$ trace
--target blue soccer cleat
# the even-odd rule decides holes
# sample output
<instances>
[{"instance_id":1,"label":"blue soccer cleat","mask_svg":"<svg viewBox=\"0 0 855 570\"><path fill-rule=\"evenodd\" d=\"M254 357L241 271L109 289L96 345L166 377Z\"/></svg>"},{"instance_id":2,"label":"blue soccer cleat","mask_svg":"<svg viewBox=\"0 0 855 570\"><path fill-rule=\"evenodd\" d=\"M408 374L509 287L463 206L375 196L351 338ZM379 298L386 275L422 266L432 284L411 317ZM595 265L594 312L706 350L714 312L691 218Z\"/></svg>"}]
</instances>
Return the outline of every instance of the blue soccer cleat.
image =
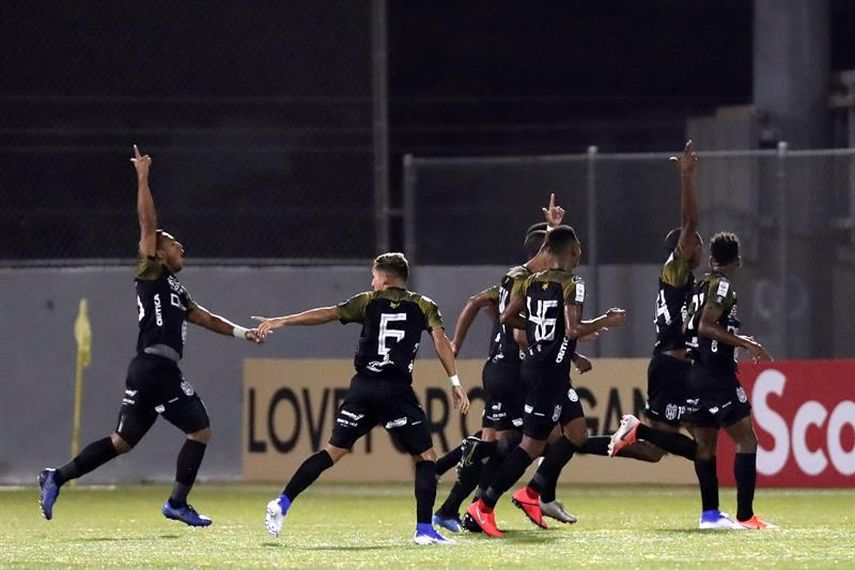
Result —
<instances>
[{"instance_id":1,"label":"blue soccer cleat","mask_svg":"<svg viewBox=\"0 0 855 570\"><path fill-rule=\"evenodd\" d=\"M708 530L716 529L719 530L723 529L728 530L740 530L744 528L740 525L726 513L716 510L710 510L706 511L703 511L699 522L699 529Z\"/></svg>"},{"instance_id":2,"label":"blue soccer cleat","mask_svg":"<svg viewBox=\"0 0 855 570\"><path fill-rule=\"evenodd\" d=\"M437 532L430 523L418 523L413 538L414 542L419 545L430 545L434 544L449 545L453 545L457 543L455 541L444 537Z\"/></svg>"},{"instance_id":3,"label":"blue soccer cleat","mask_svg":"<svg viewBox=\"0 0 855 570\"><path fill-rule=\"evenodd\" d=\"M268 533L276 539L280 536L286 514L291 505L291 501L284 495L270 501L267 506L264 522L265 527Z\"/></svg>"},{"instance_id":4,"label":"blue soccer cleat","mask_svg":"<svg viewBox=\"0 0 855 570\"><path fill-rule=\"evenodd\" d=\"M166 518L182 522L190 526L201 527L212 525L212 519L204 515L199 514L191 505L187 504L180 507L173 507L167 499L162 508L162 513Z\"/></svg>"},{"instance_id":5,"label":"blue soccer cleat","mask_svg":"<svg viewBox=\"0 0 855 570\"><path fill-rule=\"evenodd\" d=\"M454 533L461 533L463 529L461 525L461 522L458 516L448 517L443 516L436 512L433 517L433 524Z\"/></svg>"},{"instance_id":6,"label":"blue soccer cleat","mask_svg":"<svg viewBox=\"0 0 855 570\"><path fill-rule=\"evenodd\" d=\"M43 516L48 520L52 520L52 512L53 506L57 499L60 491L60 486L56 484L55 477L56 469L49 468L41 471L38 477L38 481L40 488L40 497L39 502Z\"/></svg>"}]
</instances>

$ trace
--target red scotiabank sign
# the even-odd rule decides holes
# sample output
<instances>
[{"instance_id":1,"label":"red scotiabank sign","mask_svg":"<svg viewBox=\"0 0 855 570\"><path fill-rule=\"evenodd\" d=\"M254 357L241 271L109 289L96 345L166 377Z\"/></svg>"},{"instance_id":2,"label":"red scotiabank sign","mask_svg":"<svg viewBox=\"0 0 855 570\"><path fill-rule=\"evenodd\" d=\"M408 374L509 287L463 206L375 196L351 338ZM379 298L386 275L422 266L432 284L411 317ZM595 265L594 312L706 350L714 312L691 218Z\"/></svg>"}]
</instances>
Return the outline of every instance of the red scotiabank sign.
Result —
<instances>
[{"instance_id":1,"label":"red scotiabank sign","mask_svg":"<svg viewBox=\"0 0 855 570\"><path fill-rule=\"evenodd\" d=\"M811 361L783 361L755 365L740 363L739 379L750 397L758 441L758 456L757 460L758 486L825 487L855 487L855 360L815 360ZM718 474L721 484L733 484L733 444L725 433L719 435Z\"/></svg>"}]
</instances>

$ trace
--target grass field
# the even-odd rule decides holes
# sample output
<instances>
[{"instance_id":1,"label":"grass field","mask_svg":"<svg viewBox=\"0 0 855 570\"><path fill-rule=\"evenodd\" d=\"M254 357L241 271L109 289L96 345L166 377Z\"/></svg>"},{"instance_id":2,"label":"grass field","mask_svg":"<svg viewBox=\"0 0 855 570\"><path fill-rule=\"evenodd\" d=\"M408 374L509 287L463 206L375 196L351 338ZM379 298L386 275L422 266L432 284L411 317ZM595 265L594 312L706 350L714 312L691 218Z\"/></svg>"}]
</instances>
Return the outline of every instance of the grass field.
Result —
<instances>
[{"instance_id":1,"label":"grass field","mask_svg":"<svg viewBox=\"0 0 855 570\"><path fill-rule=\"evenodd\" d=\"M208 529L193 529L161 517L159 509L169 489L163 486L130 486L113 489L63 489L51 522L43 520L38 509L36 489L0 490L0 567L180 566L185 567L357 567L553 568L574 566L627 567L695 567L715 564L716 568L774 567L779 568L826 567L855 568L855 491L759 490L757 509L783 528L764 532L695 531L699 500L694 488L614 487L562 487L559 494L581 521L576 525L537 530L506 500L496 512L501 526L509 531L505 539L488 539L479 535L463 534L455 547L418 547L410 543L414 522L414 503L409 485L344 486L318 484L301 497L288 516L283 537L275 541L266 534L262 522L265 504L278 491L275 486L199 485L190 499L215 521ZM735 499L732 489L722 490L722 507L732 512ZM440 486L441 499L449 487Z\"/></svg>"}]
</instances>

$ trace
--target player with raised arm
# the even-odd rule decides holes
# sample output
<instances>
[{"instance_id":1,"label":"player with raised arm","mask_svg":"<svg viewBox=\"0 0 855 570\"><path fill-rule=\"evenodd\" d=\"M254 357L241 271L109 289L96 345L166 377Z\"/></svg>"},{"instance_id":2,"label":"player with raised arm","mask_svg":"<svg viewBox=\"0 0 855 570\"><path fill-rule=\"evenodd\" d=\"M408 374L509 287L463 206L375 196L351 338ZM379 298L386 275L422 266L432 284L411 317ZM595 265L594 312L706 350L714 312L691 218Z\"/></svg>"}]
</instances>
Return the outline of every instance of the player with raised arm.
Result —
<instances>
[{"instance_id":1,"label":"player with raised arm","mask_svg":"<svg viewBox=\"0 0 855 570\"><path fill-rule=\"evenodd\" d=\"M135 281L139 314L137 353L128 366L125 391L116 428L111 435L91 443L67 464L57 469L45 469L39 474L40 504L44 517L50 521L61 486L68 481L82 476L136 446L160 415L184 432L187 437L178 455L174 488L161 510L164 516L194 526L210 526L212 519L198 513L187 501L211 437L210 421L204 404L177 365L183 355L187 321L220 334L258 343L262 340L255 329L244 328L210 312L195 302L176 276L184 264L184 246L171 235L157 228L157 218L149 183L151 156L141 155L135 144L133 162L138 179L137 208L140 228L139 259Z\"/></svg>"},{"instance_id":2,"label":"player with raised arm","mask_svg":"<svg viewBox=\"0 0 855 570\"><path fill-rule=\"evenodd\" d=\"M625 320L625 311L611 308L606 314L590 321L582 321L582 306L585 296L585 286L581 279L571 273L581 258L581 247L573 229L568 226L560 226L547 234L545 246L547 269L529 277L512 292L510 301L500 318L503 323L526 331L528 346L522 365L522 376L528 389L524 406L522 441L503 462L491 485L480 499L466 510L485 534L499 538L504 534L497 528L493 509L501 496L520 478L532 461L543 453L549 435L562 417L562 407L568 406L572 408L561 425L563 437L580 449L587 439L587 427L579 400L572 388L569 377L571 358L574 352L577 339L607 327L621 325Z\"/></svg>"},{"instance_id":3,"label":"player with raised arm","mask_svg":"<svg viewBox=\"0 0 855 570\"><path fill-rule=\"evenodd\" d=\"M421 545L453 542L441 536L432 526L431 517L437 486L435 456L427 419L412 388L412 370L422 331L429 331L439 359L451 382L454 407L465 415L469 409L469 400L459 381L451 345L445 334L439 307L428 298L406 289L409 270L407 259L400 253L385 253L375 259L372 268L372 291L358 294L336 306L323 307L276 318L254 317L262 322L258 328L262 338L272 330L287 326L318 325L338 320L344 324L355 322L362 324L362 331L354 360L355 374L335 419L331 438L325 447L305 460L290 479L280 496L270 501L266 507L265 527L273 537L280 535L284 519L293 501L319 477L322 472L331 467L349 452L356 441L378 425L383 425L411 455L415 462L415 489L417 520L414 541Z\"/></svg>"},{"instance_id":4,"label":"player with raised arm","mask_svg":"<svg viewBox=\"0 0 855 570\"><path fill-rule=\"evenodd\" d=\"M751 407L746 392L739 382L737 375L736 347L746 350L754 362L772 359L764 347L751 337L739 334L740 323L737 317L737 296L731 281L741 264L738 239L734 233L720 232L710 240L710 270L693 288L686 329L689 335L689 354L694 363L689 374L688 390L689 394L687 419L692 425L692 431L697 444L695 464L702 500L702 512L699 523L701 529L737 528L762 529L775 528L753 512L753 501L756 483L756 461L757 441L751 417ZM735 444L734 474L737 487L737 516L735 521L719 510L718 484L716 466L716 454L719 429L724 430Z\"/></svg>"},{"instance_id":5,"label":"player with raised arm","mask_svg":"<svg viewBox=\"0 0 855 570\"><path fill-rule=\"evenodd\" d=\"M608 451L611 456L623 454L638 440L651 442L658 453L657 460L667 452L695 461L696 445L692 439L680 433L682 417L686 410L687 380L691 365L687 352L684 324L690 294L695 283L693 271L700 263L704 244L697 230L699 218L694 189L694 178L698 159L691 140L686 143L682 156L669 158L679 167L681 178L680 202L681 206L681 226L670 231L665 238L668 256L660 271L655 315L656 341L648 369L648 396L643 423L632 414L622 417L620 428L612 436Z\"/></svg>"}]
</instances>

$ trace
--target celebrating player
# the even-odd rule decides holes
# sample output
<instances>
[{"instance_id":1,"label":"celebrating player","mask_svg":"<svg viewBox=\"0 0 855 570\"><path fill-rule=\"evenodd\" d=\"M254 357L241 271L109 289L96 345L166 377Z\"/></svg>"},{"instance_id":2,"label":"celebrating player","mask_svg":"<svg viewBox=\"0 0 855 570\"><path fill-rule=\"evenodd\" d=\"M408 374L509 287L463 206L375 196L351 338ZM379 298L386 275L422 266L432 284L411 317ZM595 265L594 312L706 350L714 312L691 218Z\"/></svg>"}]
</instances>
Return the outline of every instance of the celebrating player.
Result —
<instances>
[{"instance_id":1,"label":"celebrating player","mask_svg":"<svg viewBox=\"0 0 855 570\"><path fill-rule=\"evenodd\" d=\"M286 326L317 325L339 320L344 324L353 322L362 323L362 331L354 361L356 371L347 394L339 408L330 440L324 449L307 458L294 474L279 497L270 501L266 508L265 527L273 537L279 536L286 515L293 501L321 475L348 453L356 441L381 423L412 456L415 462L415 492L417 507L417 523L413 541L421 545L452 542L436 532L431 523L431 516L437 488L435 456L428 422L412 388L412 368L423 330L429 331L439 358L450 380L455 409L467 414L470 404L458 378L452 347L445 334L439 309L433 300L406 289L409 270L407 259L400 253L385 253L375 258L372 269L372 291L361 293L336 306L317 308L296 314L273 318L253 317L261 321L258 329L263 338L271 330Z\"/></svg>"},{"instance_id":2,"label":"celebrating player","mask_svg":"<svg viewBox=\"0 0 855 570\"><path fill-rule=\"evenodd\" d=\"M167 232L157 229L157 217L149 185L150 155L141 155L135 144L132 160L136 170L138 182L137 206L140 228L139 261L135 280L139 313L137 351L128 368L125 392L116 429L110 436L91 443L69 463L57 469L45 469L39 475L41 511L49 521L61 487L67 481L81 477L121 454L129 452L145 435L160 415L187 434L187 438L178 455L175 482L171 495L162 508L163 516L194 526L209 526L213 520L198 513L187 501L211 437L209 417L202 401L177 365L183 354L187 321L217 333L255 342L262 341L256 330L238 326L210 312L195 302L175 276L184 266L184 246Z\"/></svg>"}]
</instances>

